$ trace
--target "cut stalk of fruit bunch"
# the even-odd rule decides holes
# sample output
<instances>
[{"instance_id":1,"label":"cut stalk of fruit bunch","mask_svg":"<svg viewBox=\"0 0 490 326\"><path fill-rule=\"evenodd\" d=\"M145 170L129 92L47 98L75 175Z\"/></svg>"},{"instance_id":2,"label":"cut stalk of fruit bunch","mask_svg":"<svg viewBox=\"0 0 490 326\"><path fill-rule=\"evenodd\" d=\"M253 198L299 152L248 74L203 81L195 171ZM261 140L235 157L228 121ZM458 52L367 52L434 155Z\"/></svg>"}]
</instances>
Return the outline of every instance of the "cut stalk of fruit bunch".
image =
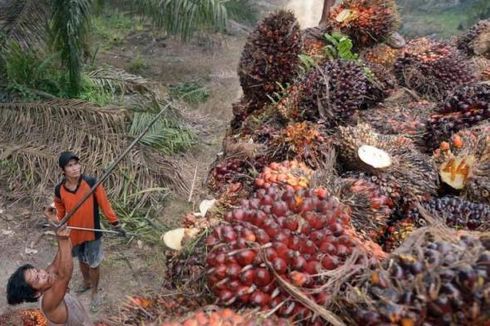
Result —
<instances>
[{"instance_id":1,"label":"cut stalk of fruit bunch","mask_svg":"<svg viewBox=\"0 0 490 326\"><path fill-rule=\"evenodd\" d=\"M358 149L357 154L360 160L370 166L376 169L381 169L386 168L392 165L392 160L389 154L385 151L370 145L361 145Z\"/></svg>"}]
</instances>

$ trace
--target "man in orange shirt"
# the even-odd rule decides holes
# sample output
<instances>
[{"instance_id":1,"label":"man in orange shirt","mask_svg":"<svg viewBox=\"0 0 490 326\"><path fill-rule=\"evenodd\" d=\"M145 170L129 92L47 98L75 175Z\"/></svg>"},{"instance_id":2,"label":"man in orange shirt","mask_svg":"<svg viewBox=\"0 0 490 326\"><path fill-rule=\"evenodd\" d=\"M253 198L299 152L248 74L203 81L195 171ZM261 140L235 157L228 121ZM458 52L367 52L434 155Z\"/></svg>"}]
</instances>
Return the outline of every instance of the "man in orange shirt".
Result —
<instances>
[{"instance_id":1,"label":"man in orange shirt","mask_svg":"<svg viewBox=\"0 0 490 326\"><path fill-rule=\"evenodd\" d=\"M101 299L98 295L98 287L100 276L99 266L103 259L103 253L101 241L102 233L95 231L87 231L71 230L70 237L73 246L72 255L78 257L80 268L83 278L83 283L77 292L81 293L91 289L91 311L96 312ZM62 170L64 177L62 181L55 187L55 194L54 203L57 211L56 216L59 221L77 205L87 192L94 186L96 182L95 178L83 175L81 172L81 167L78 156L71 152L62 152L59 158L59 165ZM119 231L122 236L125 236L125 232L121 225L110 204L103 186L99 185L95 191L74 214L68 222L69 226L93 229L100 229L100 222L99 207L103 213L115 230Z\"/></svg>"}]
</instances>

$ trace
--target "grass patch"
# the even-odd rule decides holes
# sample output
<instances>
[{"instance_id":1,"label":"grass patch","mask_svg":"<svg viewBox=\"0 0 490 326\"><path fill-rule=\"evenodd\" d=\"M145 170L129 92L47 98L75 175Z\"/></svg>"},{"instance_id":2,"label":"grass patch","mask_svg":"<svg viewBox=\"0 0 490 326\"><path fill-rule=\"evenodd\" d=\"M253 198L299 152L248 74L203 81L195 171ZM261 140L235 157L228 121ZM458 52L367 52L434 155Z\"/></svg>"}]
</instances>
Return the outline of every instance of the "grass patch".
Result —
<instances>
[{"instance_id":1,"label":"grass patch","mask_svg":"<svg viewBox=\"0 0 490 326\"><path fill-rule=\"evenodd\" d=\"M170 86L169 89L171 96L177 99L182 100L190 104L197 104L206 102L210 96L209 91L206 87L202 86L199 82L195 81L185 82Z\"/></svg>"},{"instance_id":2,"label":"grass patch","mask_svg":"<svg viewBox=\"0 0 490 326\"><path fill-rule=\"evenodd\" d=\"M115 46L121 45L126 36L133 30L142 30L143 27L137 21L117 10L111 9L111 14L108 9L101 15L94 17L93 22L93 34L95 37L95 46L101 48L108 50Z\"/></svg>"},{"instance_id":3,"label":"grass patch","mask_svg":"<svg viewBox=\"0 0 490 326\"><path fill-rule=\"evenodd\" d=\"M127 71L134 74L139 75L146 70L149 66L141 56L139 53L136 57L131 60L127 67Z\"/></svg>"}]
</instances>

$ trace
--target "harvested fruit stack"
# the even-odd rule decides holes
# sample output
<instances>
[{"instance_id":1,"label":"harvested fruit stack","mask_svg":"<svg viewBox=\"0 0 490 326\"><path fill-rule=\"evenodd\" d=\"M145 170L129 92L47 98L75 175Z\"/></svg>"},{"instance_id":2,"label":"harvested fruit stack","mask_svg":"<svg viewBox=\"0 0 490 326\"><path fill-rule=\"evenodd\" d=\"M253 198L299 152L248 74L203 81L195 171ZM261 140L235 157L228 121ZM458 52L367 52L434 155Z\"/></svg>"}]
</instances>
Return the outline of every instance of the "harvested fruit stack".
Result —
<instances>
[{"instance_id":1,"label":"harvested fruit stack","mask_svg":"<svg viewBox=\"0 0 490 326\"><path fill-rule=\"evenodd\" d=\"M443 99L458 86L475 80L473 69L471 65L463 56L459 54L458 50L449 44L434 41L424 38L412 40L408 43L403 55L395 61L395 74L400 84L414 90L421 95L437 100Z\"/></svg>"},{"instance_id":2,"label":"harvested fruit stack","mask_svg":"<svg viewBox=\"0 0 490 326\"><path fill-rule=\"evenodd\" d=\"M367 100L370 81L366 76L362 67L355 62L342 60L334 60L326 63L313 71L307 75L301 86L301 93L299 96L298 108L300 121L307 120L314 122L321 122L327 128L332 128L340 124L348 124L352 117L361 107ZM295 112L287 110L288 116L296 116Z\"/></svg>"},{"instance_id":3,"label":"harvested fruit stack","mask_svg":"<svg viewBox=\"0 0 490 326\"><path fill-rule=\"evenodd\" d=\"M360 246L356 234L347 231L351 228L349 210L334 197L328 196L324 189L295 191L291 189L285 190L275 185L265 189L260 189L249 199L243 201L240 207L228 213L225 218L229 224L216 227L207 240L209 253L207 257L209 286L222 304L229 305L235 303L247 304L265 309L278 308L277 314L284 317L307 318L312 317L312 312L294 299L281 287L278 277L301 289L309 299L321 305L325 304L329 294L319 287L325 282L320 273L344 267L350 270L353 266L344 265L353 253L360 254L359 259L351 264L367 264L375 258L367 258L368 253Z\"/></svg>"},{"instance_id":4,"label":"harvested fruit stack","mask_svg":"<svg viewBox=\"0 0 490 326\"><path fill-rule=\"evenodd\" d=\"M298 56L301 52L302 48L302 37L299 25L293 13L286 11L280 11L265 18L250 35L243 50L239 65L238 72L245 99L250 100L254 102L263 104L269 101L268 96L280 90L280 86L292 82L297 75L298 69Z\"/></svg>"},{"instance_id":5,"label":"harvested fruit stack","mask_svg":"<svg viewBox=\"0 0 490 326\"><path fill-rule=\"evenodd\" d=\"M28 326L47 326L48 322L46 318L40 309L21 309L23 310L18 310L7 313L0 315L0 325L5 325Z\"/></svg>"},{"instance_id":6,"label":"harvested fruit stack","mask_svg":"<svg viewBox=\"0 0 490 326\"><path fill-rule=\"evenodd\" d=\"M460 130L469 128L490 119L490 85L483 83L474 83L476 84L464 85L456 89L436 111L431 117L427 124L426 137L427 146L431 149L435 149L441 142L446 141L455 133Z\"/></svg>"},{"instance_id":7,"label":"harvested fruit stack","mask_svg":"<svg viewBox=\"0 0 490 326\"><path fill-rule=\"evenodd\" d=\"M226 185L236 182L240 181L240 175L244 174L246 168L246 164L243 159L235 158L228 158L218 163L211 171L210 175L209 184L210 188L217 192L225 189Z\"/></svg>"},{"instance_id":8,"label":"harvested fruit stack","mask_svg":"<svg viewBox=\"0 0 490 326\"><path fill-rule=\"evenodd\" d=\"M457 48L462 51L466 54L472 56L476 55L485 57L490 60L490 47L489 43L490 39L490 19L480 21L472 27L470 29L467 33L458 38L457 42Z\"/></svg>"},{"instance_id":9,"label":"harvested fruit stack","mask_svg":"<svg viewBox=\"0 0 490 326\"><path fill-rule=\"evenodd\" d=\"M449 196L439 198L434 198L429 201L421 203L421 207L433 218L440 219L448 226L453 228L470 230L485 231L490 231L490 206L483 203L476 203L470 202L459 197ZM428 224L424 219L424 215L420 213L419 208L414 208L408 213L408 218L412 219L416 224L424 226Z\"/></svg>"},{"instance_id":10,"label":"harvested fruit stack","mask_svg":"<svg viewBox=\"0 0 490 326\"><path fill-rule=\"evenodd\" d=\"M349 311L356 324L369 325L380 325L386 323L392 325L486 325L490 320L490 302L487 297L490 290L490 253L488 244L474 236L465 235L459 236L456 232L425 229L411 237L409 246L395 253L379 268L365 273L360 284L344 297L345 303L351 307Z\"/></svg>"},{"instance_id":11,"label":"harvested fruit stack","mask_svg":"<svg viewBox=\"0 0 490 326\"><path fill-rule=\"evenodd\" d=\"M395 0L347 0L332 9L330 13L330 20L335 28L340 29L341 32L347 35L353 40L356 47L361 48L372 46L385 40L391 33L395 31L399 24L399 17L396 8Z\"/></svg>"},{"instance_id":12,"label":"harvested fruit stack","mask_svg":"<svg viewBox=\"0 0 490 326\"><path fill-rule=\"evenodd\" d=\"M202 326L276 326L283 326L290 325L290 323L283 319L279 319L274 317L264 318L257 317L255 313L237 313L230 309L223 309L221 310L208 312L204 311L193 312L192 315L181 319L178 321L163 322L160 326L195 326L193 325Z\"/></svg>"}]
</instances>

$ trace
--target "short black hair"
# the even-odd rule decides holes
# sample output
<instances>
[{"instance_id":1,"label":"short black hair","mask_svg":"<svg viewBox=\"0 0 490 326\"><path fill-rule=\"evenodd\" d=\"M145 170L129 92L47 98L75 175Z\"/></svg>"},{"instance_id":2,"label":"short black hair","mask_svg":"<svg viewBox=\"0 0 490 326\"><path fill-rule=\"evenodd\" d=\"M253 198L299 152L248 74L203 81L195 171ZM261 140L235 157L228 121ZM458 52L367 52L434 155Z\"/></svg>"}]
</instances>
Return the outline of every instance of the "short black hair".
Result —
<instances>
[{"instance_id":1,"label":"short black hair","mask_svg":"<svg viewBox=\"0 0 490 326\"><path fill-rule=\"evenodd\" d=\"M35 268L29 264L25 264L17 269L10 277L7 284L7 301L9 305L14 305L19 304L25 302L38 302L38 295L37 291L30 286L27 282L25 278L25 271Z\"/></svg>"}]
</instances>

